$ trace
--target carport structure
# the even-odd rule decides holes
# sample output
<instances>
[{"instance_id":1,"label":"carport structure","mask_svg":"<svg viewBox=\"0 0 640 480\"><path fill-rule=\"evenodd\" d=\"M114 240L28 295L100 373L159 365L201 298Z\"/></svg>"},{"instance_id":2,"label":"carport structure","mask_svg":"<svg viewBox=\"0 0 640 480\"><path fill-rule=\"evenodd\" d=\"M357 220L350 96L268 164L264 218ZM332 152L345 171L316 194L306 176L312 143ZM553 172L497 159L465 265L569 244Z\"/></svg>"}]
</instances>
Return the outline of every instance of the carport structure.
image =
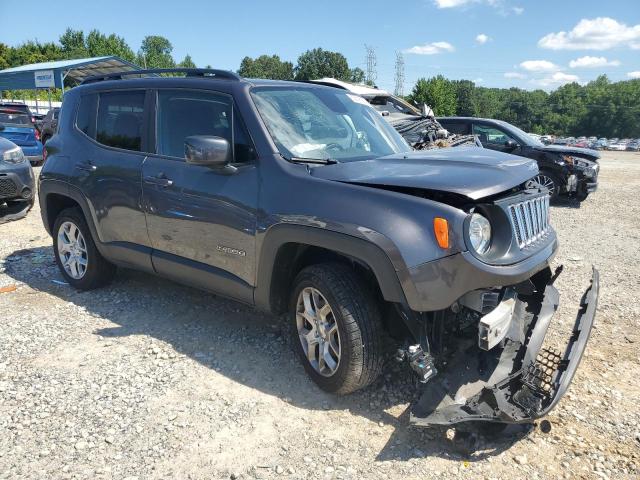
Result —
<instances>
[{"instance_id":1,"label":"carport structure","mask_svg":"<svg viewBox=\"0 0 640 480\"><path fill-rule=\"evenodd\" d=\"M32 90L58 88L64 92L65 88L79 83L89 77L96 75L102 75L124 71L139 70L140 67L117 56L102 56L89 58L55 61L31 64L0 70L0 98L2 91L21 90Z\"/></svg>"}]
</instances>

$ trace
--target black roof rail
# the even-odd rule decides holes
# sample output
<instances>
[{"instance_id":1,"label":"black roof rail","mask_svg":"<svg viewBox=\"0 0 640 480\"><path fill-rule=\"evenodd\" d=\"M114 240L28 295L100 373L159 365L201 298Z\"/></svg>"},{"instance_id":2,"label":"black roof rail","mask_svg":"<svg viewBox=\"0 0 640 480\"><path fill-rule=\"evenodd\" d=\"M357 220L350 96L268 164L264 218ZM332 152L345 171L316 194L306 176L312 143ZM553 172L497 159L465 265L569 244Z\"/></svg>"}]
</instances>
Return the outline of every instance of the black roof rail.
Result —
<instances>
[{"instance_id":1,"label":"black roof rail","mask_svg":"<svg viewBox=\"0 0 640 480\"><path fill-rule=\"evenodd\" d=\"M132 70L89 77L83 80L80 84L86 84L109 80L119 80L134 75L144 76L142 75L157 76L163 74L182 73L189 77L197 77L232 80L242 80L239 75L231 71L215 69L193 68L167 68L165 69L154 69Z\"/></svg>"}]
</instances>

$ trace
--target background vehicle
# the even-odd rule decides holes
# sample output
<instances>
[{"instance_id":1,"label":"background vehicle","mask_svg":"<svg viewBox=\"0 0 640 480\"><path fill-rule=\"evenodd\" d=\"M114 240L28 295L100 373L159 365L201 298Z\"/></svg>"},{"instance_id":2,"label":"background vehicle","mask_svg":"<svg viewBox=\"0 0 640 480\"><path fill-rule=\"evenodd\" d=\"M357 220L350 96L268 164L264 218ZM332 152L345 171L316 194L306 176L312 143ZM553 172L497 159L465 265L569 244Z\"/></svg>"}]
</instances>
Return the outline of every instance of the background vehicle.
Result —
<instances>
[{"instance_id":1,"label":"background vehicle","mask_svg":"<svg viewBox=\"0 0 640 480\"><path fill-rule=\"evenodd\" d=\"M632 151L639 151L640 149L640 140L633 140L627 144L627 150Z\"/></svg>"},{"instance_id":2,"label":"background vehicle","mask_svg":"<svg viewBox=\"0 0 640 480\"><path fill-rule=\"evenodd\" d=\"M535 181L546 187L551 191L552 198L564 195L574 196L580 200L586 199L589 193L594 192L597 188L597 181L599 166L597 162L599 155L596 151L573 147L554 145L546 145L530 137L527 133L508 123L498 120L469 117L443 117L438 119L441 124L449 130L457 133L477 135L479 140L485 148L530 158L537 161L540 171ZM556 139L557 142L563 139Z\"/></svg>"},{"instance_id":3,"label":"background vehicle","mask_svg":"<svg viewBox=\"0 0 640 480\"><path fill-rule=\"evenodd\" d=\"M411 420L420 425L451 424L468 420L520 423L545 415L564 394L579 363L593 325L599 278L595 269L563 361L552 357L553 374L540 379L553 384L553 391L529 382L530 371L538 371L537 357L559 299L550 265L559 245L549 221L548 190L525 186L537 172L537 164L528 159L476 147L414 152L401 136L362 98L334 88L296 82L245 80L233 73L216 70L176 69L126 72L139 78L122 79L122 74L91 79L65 93L59 132L47 142L48 157L40 175L39 198L44 226L53 236L54 254L62 275L71 286L85 291L111 281L117 265L141 269L253 305L276 314L288 312L294 348L311 379L327 392L346 394L373 383L383 366L385 338L398 344L398 359L427 386ZM450 379L471 372L471 386L461 401L459 380L448 390ZM186 77L144 77L156 73L185 73ZM470 366L483 361L482 373Z\"/></svg>"},{"instance_id":4,"label":"background vehicle","mask_svg":"<svg viewBox=\"0 0 640 480\"><path fill-rule=\"evenodd\" d=\"M44 146L47 141L56 131L57 127L58 117L60 109L59 107L54 107L48 111L41 124L40 130L41 134L41 140Z\"/></svg>"},{"instance_id":5,"label":"background vehicle","mask_svg":"<svg viewBox=\"0 0 640 480\"><path fill-rule=\"evenodd\" d=\"M623 141L613 141L613 140L609 143L608 148L608 150L617 151L625 151L627 148L627 143Z\"/></svg>"},{"instance_id":6,"label":"background vehicle","mask_svg":"<svg viewBox=\"0 0 640 480\"><path fill-rule=\"evenodd\" d=\"M15 215L21 212L25 213L33 205L35 196L34 174L30 164L26 159L19 146L0 136L0 220L5 220L8 215Z\"/></svg>"},{"instance_id":7,"label":"background vehicle","mask_svg":"<svg viewBox=\"0 0 640 480\"><path fill-rule=\"evenodd\" d=\"M12 108L0 107L0 137L4 137L19 146L22 150L26 158L33 164L38 164L42 162L43 157L42 144L40 141L40 134L26 113Z\"/></svg>"},{"instance_id":8,"label":"background vehicle","mask_svg":"<svg viewBox=\"0 0 640 480\"><path fill-rule=\"evenodd\" d=\"M6 108L22 112L28 115L31 123L36 126L38 118L31 110L29 106L24 103L20 102L0 101L0 108Z\"/></svg>"},{"instance_id":9,"label":"background vehicle","mask_svg":"<svg viewBox=\"0 0 640 480\"><path fill-rule=\"evenodd\" d=\"M307 82L315 84L324 85L345 90L362 97L370 103L403 137L414 148L420 150L424 149L460 146L481 146L472 135L461 136L453 132L449 132L438 123L429 107L425 106L420 110L403 99L378 88L346 82L332 78L323 78Z\"/></svg>"}]
</instances>

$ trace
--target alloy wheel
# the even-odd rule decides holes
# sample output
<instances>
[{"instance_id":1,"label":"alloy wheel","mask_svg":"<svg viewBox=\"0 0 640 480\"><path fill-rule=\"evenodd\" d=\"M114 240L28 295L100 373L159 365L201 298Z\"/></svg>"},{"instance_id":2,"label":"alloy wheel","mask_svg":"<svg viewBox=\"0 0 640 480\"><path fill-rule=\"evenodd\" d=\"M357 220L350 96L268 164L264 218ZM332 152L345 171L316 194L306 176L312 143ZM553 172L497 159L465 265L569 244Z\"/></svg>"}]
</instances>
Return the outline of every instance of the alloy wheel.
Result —
<instances>
[{"instance_id":1,"label":"alloy wheel","mask_svg":"<svg viewBox=\"0 0 640 480\"><path fill-rule=\"evenodd\" d=\"M554 180L550 177L544 174L540 174L528 181L526 185L527 188L538 188L543 187L548 189L552 197L556 187Z\"/></svg>"},{"instance_id":2,"label":"alloy wheel","mask_svg":"<svg viewBox=\"0 0 640 480\"><path fill-rule=\"evenodd\" d=\"M87 247L85 239L80 230L73 222L66 221L59 226L57 247L59 258L64 269L71 278L78 280L82 278L86 273L88 262Z\"/></svg>"},{"instance_id":3,"label":"alloy wheel","mask_svg":"<svg viewBox=\"0 0 640 480\"><path fill-rule=\"evenodd\" d=\"M300 341L307 359L316 372L325 377L329 377L336 373L340 363L341 351L340 335L335 315L329 303L318 289L311 287L306 287L299 294L296 306L296 318L297 330Z\"/></svg>"}]
</instances>

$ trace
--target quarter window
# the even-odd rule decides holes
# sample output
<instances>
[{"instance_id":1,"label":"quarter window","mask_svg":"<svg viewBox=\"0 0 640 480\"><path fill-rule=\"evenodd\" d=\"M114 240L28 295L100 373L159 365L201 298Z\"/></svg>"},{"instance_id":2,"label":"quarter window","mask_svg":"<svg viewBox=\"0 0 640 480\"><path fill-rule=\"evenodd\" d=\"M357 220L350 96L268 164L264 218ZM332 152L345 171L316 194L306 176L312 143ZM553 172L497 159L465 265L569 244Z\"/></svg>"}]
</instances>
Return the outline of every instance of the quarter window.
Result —
<instances>
[{"instance_id":1,"label":"quarter window","mask_svg":"<svg viewBox=\"0 0 640 480\"><path fill-rule=\"evenodd\" d=\"M162 90L158 92L157 143L157 153L164 155L181 158L185 157L185 139L190 136L197 135L215 136L227 139L234 147L234 163L241 163L255 159L255 152L248 135L246 129L234 111L231 98L224 95L206 92L166 90Z\"/></svg>"},{"instance_id":2,"label":"quarter window","mask_svg":"<svg viewBox=\"0 0 640 480\"><path fill-rule=\"evenodd\" d=\"M89 94L81 97L77 113L76 122L76 127L90 137L95 138L96 107L97 101L97 94Z\"/></svg>"},{"instance_id":3,"label":"quarter window","mask_svg":"<svg viewBox=\"0 0 640 480\"><path fill-rule=\"evenodd\" d=\"M504 132L496 128L473 124L473 131L474 135L477 135L480 141L483 145L500 146L504 146L506 142L513 139L508 135Z\"/></svg>"},{"instance_id":4,"label":"quarter window","mask_svg":"<svg viewBox=\"0 0 640 480\"><path fill-rule=\"evenodd\" d=\"M99 100L96 133L96 140L103 145L134 151L141 151L145 92L141 91L123 92L115 92L101 93Z\"/></svg>"}]
</instances>

